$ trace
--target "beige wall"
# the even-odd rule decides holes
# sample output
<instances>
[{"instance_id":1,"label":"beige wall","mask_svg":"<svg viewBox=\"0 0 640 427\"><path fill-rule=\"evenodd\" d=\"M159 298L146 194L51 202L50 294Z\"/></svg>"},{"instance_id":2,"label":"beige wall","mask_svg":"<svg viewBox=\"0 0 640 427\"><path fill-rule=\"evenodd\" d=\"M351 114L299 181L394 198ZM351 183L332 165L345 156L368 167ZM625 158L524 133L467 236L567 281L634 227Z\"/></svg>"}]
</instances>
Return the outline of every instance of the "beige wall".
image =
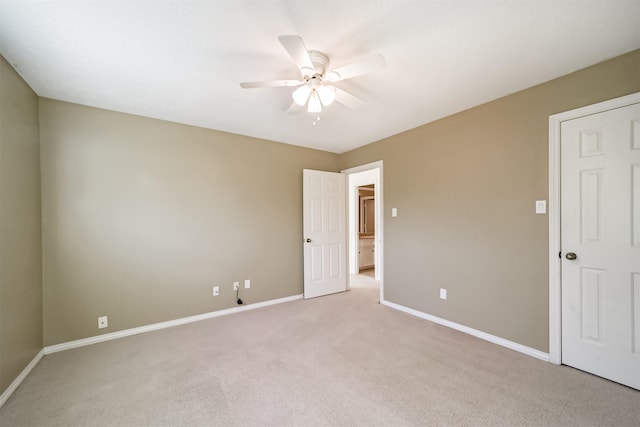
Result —
<instances>
[{"instance_id":1,"label":"beige wall","mask_svg":"<svg viewBox=\"0 0 640 427\"><path fill-rule=\"evenodd\" d=\"M42 348L42 303L40 186L38 126L38 97L4 59L0 55L0 394L4 391Z\"/></svg>"},{"instance_id":2,"label":"beige wall","mask_svg":"<svg viewBox=\"0 0 640 427\"><path fill-rule=\"evenodd\" d=\"M236 306L232 282L250 279L253 285L241 295L246 304L302 294L302 168L337 170L338 158L335 154L45 99L40 100L40 118L42 154L44 305L44 344L49 345ZM109 328L97 330L97 316L109 315ZM214 298L211 291L214 284L220 285L221 295Z\"/></svg>"},{"instance_id":3,"label":"beige wall","mask_svg":"<svg viewBox=\"0 0 640 427\"><path fill-rule=\"evenodd\" d=\"M346 168L379 160L384 160L384 270L385 298L390 301L543 351L548 351L548 216L535 214L535 200L548 198L548 117L552 114L640 91L640 50L620 57L389 138L341 155L341 167ZM439 300L439 288L448 288L448 300ZM393 219L389 213L393 207L398 208L398 217Z\"/></svg>"}]
</instances>

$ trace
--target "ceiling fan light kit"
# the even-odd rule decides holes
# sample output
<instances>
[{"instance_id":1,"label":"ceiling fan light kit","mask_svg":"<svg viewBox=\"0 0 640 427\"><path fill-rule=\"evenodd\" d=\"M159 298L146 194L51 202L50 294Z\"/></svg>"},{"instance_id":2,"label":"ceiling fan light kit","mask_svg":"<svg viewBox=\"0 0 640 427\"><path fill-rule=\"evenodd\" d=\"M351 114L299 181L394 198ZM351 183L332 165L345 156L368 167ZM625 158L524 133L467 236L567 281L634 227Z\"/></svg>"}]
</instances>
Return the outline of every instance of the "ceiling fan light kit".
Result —
<instances>
[{"instance_id":1,"label":"ceiling fan light kit","mask_svg":"<svg viewBox=\"0 0 640 427\"><path fill-rule=\"evenodd\" d=\"M304 85L292 92L292 97L296 103L297 104L301 106L304 106L309 98L311 94L311 89L308 85Z\"/></svg>"},{"instance_id":2,"label":"ceiling fan light kit","mask_svg":"<svg viewBox=\"0 0 640 427\"><path fill-rule=\"evenodd\" d=\"M357 108L362 105L363 101L334 85L334 83L381 69L386 66L384 58L379 54L372 55L328 71L329 58L321 52L308 50L301 37L293 35L278 36L280 42L298 67L301 74L302 80L281 80L257 82L244 82L239 84L243 88L278 87L299 87L291 93L294 103L300 106L307 106L307 111L311 113L320 113L323 106L327 107L335 101L349 108Z\"/></svg>"},{"instance_id":3,"label":"ceiling fan light kit","mask_svg":"<svg viewBox=\"0 0 640 427\"><path fill-rule=\"evenodd\" d=\"M335 92L335 87L331 86L321 86L316 89L316 91L322 103L322 105L327 106L333 103L336 97Z\"/></svg>"},{"instance_id":4,"label":"ceiling fan light kit","mask_svg":"<svg viewBox=\"0 0 640 427\"><path fill-rule=\"evenodd\" d=\"M310 97L309 96L308 107L308 112L313 113L320 113L322 110L321 106L321 102L317 92L313 90Z\"/></svg>"},{"instance_id":5,"label":"ceiling fan light kit","mask_svg":"<svg viewBox=\"0 0 640 427\"><path fill-rule=\"evenodd\" d=\"M336 92L334 87L330 86L321 86L305 84L297 89L292 93L292 97L295 103L301 106L307 105L308 109L308 112L315 113L321 112L323 106L328 106L332 104L336 97Z\"/></svg>"}]
</instances>

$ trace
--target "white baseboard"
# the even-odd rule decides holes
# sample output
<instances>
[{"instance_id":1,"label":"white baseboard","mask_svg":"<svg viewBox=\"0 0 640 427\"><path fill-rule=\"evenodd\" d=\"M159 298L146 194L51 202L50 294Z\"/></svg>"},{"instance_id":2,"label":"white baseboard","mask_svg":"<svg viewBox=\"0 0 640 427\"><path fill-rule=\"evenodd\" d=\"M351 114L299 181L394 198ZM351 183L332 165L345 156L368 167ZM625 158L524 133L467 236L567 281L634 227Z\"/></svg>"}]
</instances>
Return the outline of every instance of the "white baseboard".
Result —
<instances>
[{"instance_id":1,"label":"white baseboard","mask_svg":"<svg viewBox=\"0 0 640 427\"><path fill-rule=\"evenodd\" d=\"M27 376L35 367L37 365L44 355L44 351L40 350L27 366L23 370L10 385L0 396L0 409L4 404L24 380Z\"/></svg>"},{"instance_id":2,"label":"white baseboard","mask_svg":"<svg viewBox=\"0 0 640 427\"><path fill-rule=\"evenodd\" d=\"M382 299L381 304L414 316L454 329L493 343L544 361L549 362L549 354L493 335L453 322L431 315L394 303Z\"/></svg>"},{"instance_id":3,"label":"white baseboard","mask_svg":"<svg viewBox=\"0 0 640 427\"><path fill-rule=\"evenodd\" d=\"M45 355L76 348L147 332L163 329L208 319L246 311L273 305L292 301L302 299L303 295L295 295L293 296L251 304L239 306L212 312L182 318L148 325L119 331L77 340L45 347L43 350Z\"/></svg>"}]
</instances>

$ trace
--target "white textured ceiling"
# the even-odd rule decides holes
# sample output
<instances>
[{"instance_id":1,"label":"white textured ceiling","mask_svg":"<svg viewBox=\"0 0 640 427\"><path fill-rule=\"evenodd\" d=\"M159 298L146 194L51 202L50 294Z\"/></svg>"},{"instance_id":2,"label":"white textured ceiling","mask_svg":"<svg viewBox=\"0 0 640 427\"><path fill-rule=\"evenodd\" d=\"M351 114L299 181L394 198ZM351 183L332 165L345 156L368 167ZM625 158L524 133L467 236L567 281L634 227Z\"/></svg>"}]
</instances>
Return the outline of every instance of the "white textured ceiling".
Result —
<instances>
[{"instance_id":1,"label":"white textured ceiling","mask_svg":"<svg viewBox=\"0 0 640 427\"><path fill-rule=\"evenodd\" d=\"M0 52L40 96L340 153L577 70L640 47L640 1L284 1L42 1L0 1ZM285 113L291 102L291 88L240 89L239 82L247 81L300 78L298 70L277 39L279 35L300 34L309 49L321 51L330 56L332 68L377 52L387 59L386 69L336 84L365 101L364 106L354 111L336 103L324 109L316 127L311 124L317 115Z\"/></svg>"}]
</instances>

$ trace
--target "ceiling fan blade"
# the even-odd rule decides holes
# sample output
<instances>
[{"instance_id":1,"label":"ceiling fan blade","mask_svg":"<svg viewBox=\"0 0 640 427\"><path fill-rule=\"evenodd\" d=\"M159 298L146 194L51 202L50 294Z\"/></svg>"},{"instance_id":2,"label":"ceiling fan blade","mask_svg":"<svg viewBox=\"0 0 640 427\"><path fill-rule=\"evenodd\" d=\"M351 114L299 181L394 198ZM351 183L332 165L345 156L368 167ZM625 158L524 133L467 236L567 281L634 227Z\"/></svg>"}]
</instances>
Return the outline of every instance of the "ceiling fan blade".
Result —
<instances>
[{"instance_id":1,"label":"ceiling fan blade","mask_svg":"<svg viewBox=\"0 0 640 427\"><path fill-rule=\"evenodd\" d=\"M335 101L351 109L356 109L362 106L365 103L360 99L337 87L336 88L336 96Z\"/></svg>"},{"instance_id":2,"label":"ceiling fan blade","mask_svg":"<svg viewBox=\"0 0 640 427\"><path fill-rule=\"evenodd\" d=\"M248 82L244 82L240 83L241 87L246 89L250 88L273 87L292 87L297 86L304 83L304 81L292 80L274 80L272 81Z\"/></svg>"},{"instance_id":3,"label":"ceiling fan blade","mask_svg":"<svg viewBox=\"0 0 640 427\"><path fill-rule=\"evenodd\" d=\"M375 54L361 59L339 67L332 70L326 73L326 80L333 82L343 80L369 73L382 69L386 66L386 62L384 58L381 54Z\"/></svg>"},{"instance_id":4,"label":"ceiling fan blade","mask_svg":"<svg viewBox=\"0 0 640 427\"><path fill-rule=\"evenodd\" d=\"M313 73L314 66L305 44L301 37L294 35L283 35L278 37L278 39L300 70L305 69L310 69Z\"/></svg>"},{"instance_id":5,"label":"ceiling fan blade","mask_svg":"<svg viewBox=\"0 0 640 427\"><path fill-rule=\"evenodd\" d=\"M286 114L297 114L301 112L302 112L304 107L299 105L295 102L294 101L286 111Z\"/></svg>"}]
</instances>

